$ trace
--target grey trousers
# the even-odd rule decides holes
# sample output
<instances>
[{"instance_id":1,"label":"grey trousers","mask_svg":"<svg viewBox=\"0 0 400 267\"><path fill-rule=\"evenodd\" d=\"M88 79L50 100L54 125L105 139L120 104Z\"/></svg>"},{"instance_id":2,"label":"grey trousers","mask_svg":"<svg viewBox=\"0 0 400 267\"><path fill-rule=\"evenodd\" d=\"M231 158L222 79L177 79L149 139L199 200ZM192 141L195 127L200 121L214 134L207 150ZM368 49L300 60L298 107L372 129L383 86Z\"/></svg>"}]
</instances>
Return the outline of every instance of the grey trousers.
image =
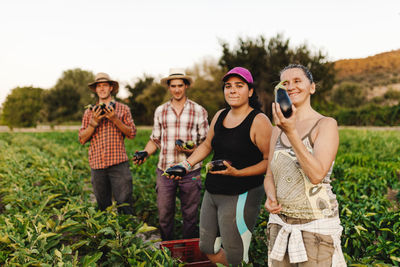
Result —
<instances>
[{"instance_id":1,"label":"grey trousers","mask_svg":"<svg viewBox=\"0 0 400 267\"><path fill-rule=\"evenodd\" d=\"M198 219L198 211L201 195L201 191L200 168L191 172L190 172L180 180L171 180L162 175L163 171L157 168L157 183L156 187L160 229L162 240L170 240L174 239L174 225L176 202L176 196L179 196L181 204L181 208L183 220L183 238L186 239L198 237L198 229L197 225Z\"/></svg>"},{"instance_id":2,"label":"grey trousers","mask_svg":"<svg viewBox=\"0 0 400 267\"><path fill-rule=\"evenodd\" d=\"M112 205L112 195L116 201L118 205L126 203L127 205L118 208L118 212L126 214L133 214L132 201L133 203L132 190L132 178L130 170L128 161L112 166L105 169L91 169L91 180L95 197L100 210L105 210L107 207Z\"/></svg>"},{"instance_id":3,"label":"grey trousers","mask_svg":"<svg viewBox=\"0 0 400 267\"><path fill-rule=\"evenodd\" d=\"M248 251L250 244L252 233L256 223L259 214L261 202L265 194L263 184L240 195L232 195L212 194L206 191L203 198L200 215L200 242L199 246L201 251L206 254L217 254L220 248L220 240L225 251L228 262L232 266L239 266L243 260L247 263L248 255Z\"/></svg>"}]
</instances>

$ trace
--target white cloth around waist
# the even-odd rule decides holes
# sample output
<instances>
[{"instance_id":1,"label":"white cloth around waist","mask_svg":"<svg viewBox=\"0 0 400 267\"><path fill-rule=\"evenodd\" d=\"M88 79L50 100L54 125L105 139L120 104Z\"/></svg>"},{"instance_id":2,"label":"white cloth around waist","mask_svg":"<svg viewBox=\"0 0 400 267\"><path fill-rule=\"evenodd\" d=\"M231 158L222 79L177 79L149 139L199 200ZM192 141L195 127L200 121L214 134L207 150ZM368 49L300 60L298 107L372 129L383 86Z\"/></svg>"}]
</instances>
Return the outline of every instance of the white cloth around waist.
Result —
<instances>
[{"instance_id":1,"label":"white cloth around waist","mask_svg":"<svg viewBox=\"0 0 400 267\"><path fill-rule=\"evenodd\" d=\"M342 252L340 239L343 228L340 224L340 220L338 217L334 218L319 219L303 224L287 224L276 214L271 214L270 212L268 224L272 223L282 226L276 238L275 242L268 258L269 266L272 266L272 259L279 261L282 261L288 247L290 263L298 263L307 261L308 259L303 240L301 231L305 231L325 235L329 235L332 237L334 244L334 253L332 259L332 267L338 267L347 266ZM288 238L289 240L289 247L288 244Z\"/></svg>"}]
</instances>

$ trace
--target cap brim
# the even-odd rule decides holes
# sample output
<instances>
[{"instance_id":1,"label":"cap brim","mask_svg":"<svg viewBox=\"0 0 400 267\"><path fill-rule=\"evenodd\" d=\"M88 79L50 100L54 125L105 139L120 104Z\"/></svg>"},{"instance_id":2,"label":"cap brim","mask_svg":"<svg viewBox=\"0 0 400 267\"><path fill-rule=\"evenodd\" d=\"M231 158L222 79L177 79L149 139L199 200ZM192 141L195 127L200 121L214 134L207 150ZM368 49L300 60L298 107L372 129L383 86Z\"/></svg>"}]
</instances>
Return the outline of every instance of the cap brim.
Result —
<instances>
[{"instance_id":1,"label":"cap brim","mask_svg":"<svg viewBox=\"0 0 400 267\"><path fill-rule=\"evenodd\" d=\"M250 83L245 77L240 74L236 73L227 73L227 75L226 73L222 79L223 82L225 82L229 77L234 76L240 77L242 79L247 83Z\"/></svg>"}]
</instances>

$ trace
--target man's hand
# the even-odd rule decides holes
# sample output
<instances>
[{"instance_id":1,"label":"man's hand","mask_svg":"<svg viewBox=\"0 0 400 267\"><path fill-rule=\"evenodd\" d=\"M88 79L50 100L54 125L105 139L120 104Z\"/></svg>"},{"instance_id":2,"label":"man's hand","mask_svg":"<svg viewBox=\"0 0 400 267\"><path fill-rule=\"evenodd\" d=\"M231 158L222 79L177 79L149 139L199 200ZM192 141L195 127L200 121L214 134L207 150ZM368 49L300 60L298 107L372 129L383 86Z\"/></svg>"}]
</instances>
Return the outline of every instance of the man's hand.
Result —
<instances>
[{"instance_id":1,"label":"man's hand","mask_svg":"<svg viewBox=\"0 0 400 267\"><path fill-rule=\"evenodd\" d=\"M97 126L101 120L105 117L105 114L101 115L102 110L101 107L97 106L96 106L93 111L92 116L92 118L90 122L90 125L94 126L95 125Z\"/></svg>"},{"instance_id":2,"label":"man's hand","mask_svg":"<svg viewBox=\"0 0 400 267\"><path fill-rule=\"evenodd\" d=\"M114 108L110 105L109 105L105 108L105 112L104 116L111 121L114 121L117 117L115 113L115 112Z\"/></svg>"},{"instance_id":3,"label":"man's hand","mask_svg":"<svg viewBox=\"0 0 400 267\"><path fill-rule=\"evenodd\" d=\"M165 171L163 175L167 176L166 177L166 178L176 180L180 180L186 175L190 172L191 168L192 168L190 164L187 160L186 160L172 166ZM184 171L184 174L182 175L178 175L178 173L183 173Z\"/></svg>"},{"instance_id":4,"label":"man's hand","mask_svg":"<svg viewBox=\"0 0 400 267\"><path fill-rule=\"evenodd\" d=\"M191 149L187 149L181 146L177 145L175 145L177 151L181 153L186 153L184 154L189 155L193 153L197 146L196 145Z\"/></svg>"},{"instance_id":5,"label":"man's hand","mask_svg":"<svg viewBox=\"0 0 400 267\"><path fill-rule=\"evenodd\" d=\"M132 160L135 165L139 165L143 164L146 160L148 156L148 152L144 150L141 151L137 151L136 149L136 151L133 158L132 159Z\"/></svg>"}]
</instances>

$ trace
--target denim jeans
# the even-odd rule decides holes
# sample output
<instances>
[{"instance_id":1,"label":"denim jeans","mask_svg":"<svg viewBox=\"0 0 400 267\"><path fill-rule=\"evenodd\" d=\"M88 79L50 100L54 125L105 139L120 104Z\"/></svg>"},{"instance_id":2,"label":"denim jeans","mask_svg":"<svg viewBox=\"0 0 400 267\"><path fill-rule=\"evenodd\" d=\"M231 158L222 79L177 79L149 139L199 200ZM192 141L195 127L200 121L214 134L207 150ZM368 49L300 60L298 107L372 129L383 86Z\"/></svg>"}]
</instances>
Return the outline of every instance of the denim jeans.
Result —
<instances>
[{"instance_id":1,"label":"denim jeans","mask_svg":"<svg viewBox=\"0 0 400 267\"><path fill-rule=\"evenodd\" d=\"M183 221L183 238L185 239L198 237L198 229L197 225L198 219L198 210L200 201L201 189L200 168L189 173L180 180L172 180L167 178L166 176L162 176L163 171L157 168L157 182L156 186L158 211L161 236L163 240L174 240L174 223L176 200L176 195L180 198Z\"/></svg>"},{"instance_id":2,"label":"denim jeans","mask_svg":"<svg viewBox=\"0 0 400 267\"><path fill-rule=\"evenodd\" d=\"M112 205L112 195L116 201L118 205L125 203L129 206L123 206L118 208L118 212L121 212L125 214L133 214L132 201L133 203L132 190L132 178L130 170L128 161L112 166L105 169L91 169L91 180L95 197L100 210L105 210L107 207Z\"/></svg>"}]
</instances>

